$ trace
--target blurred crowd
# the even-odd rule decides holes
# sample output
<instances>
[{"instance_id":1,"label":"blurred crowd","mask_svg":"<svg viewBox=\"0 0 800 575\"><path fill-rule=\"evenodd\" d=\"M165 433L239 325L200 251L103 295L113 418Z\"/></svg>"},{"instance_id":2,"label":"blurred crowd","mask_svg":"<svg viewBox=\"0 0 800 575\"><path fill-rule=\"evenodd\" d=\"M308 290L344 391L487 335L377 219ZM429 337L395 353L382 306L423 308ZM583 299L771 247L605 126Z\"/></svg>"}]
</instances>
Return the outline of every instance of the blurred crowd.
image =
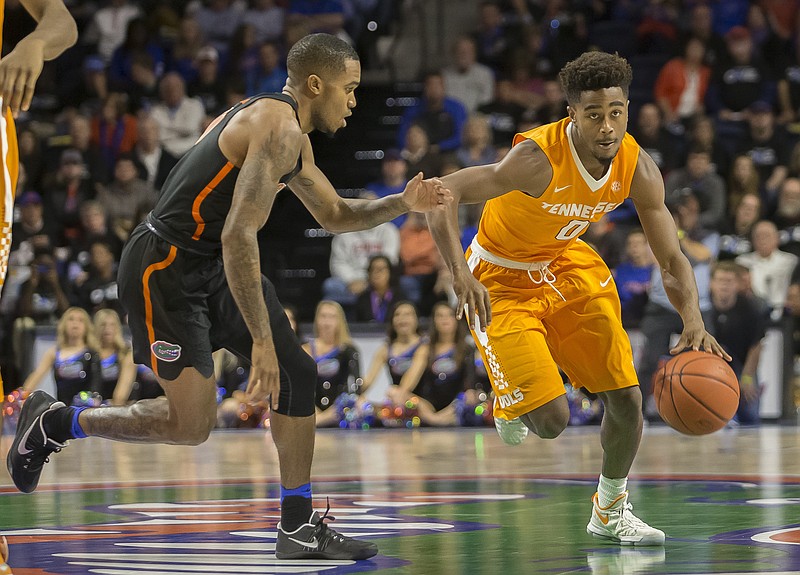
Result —
<instances>
[{"instance_id":1,"label":"blurred crowd","mask_svg":"<svg viewBox=\"0 0 800 575\"><path fill-rule=\"evenodd\" d=\"M667 204L674 215L682 248L694 266L705 320L730 352L746 398L757 403L759 385L756 372L761 339L768 324L800 315L800 276L795 270L800 249L800 8L799 0L503 0L478 2L469 32L455 38L442 68L420 70L420 92L403 110L393 147L384 150L380 180L362 182L367 198L401 192L408 178L422 170L428 177L499 160L508 151L514 134L563 118L567 106L556 75L564 64L588 49L616 51L630 60L635 78L630 91L629 131L663 171ZM44 69L31 110L18 118L21 168L9 272L0 306L0 355L8 388L19 387L35 366L23 364L37 326L56 324L71 307L93 315L109 309L126 319L117 299L116 266L128 234L152 206L170 170L216 115L247 96L264 91L280 91L286 78L284 55L293 42L309 32L325 31L353 42L365 67L380 65L375 41L391 31L404 6L391 0L104 0L67 0L80 28L80 44ZM409 302L424 324L435 326L437 311L454 303L451 282L422 216L413 213L373 229L334 237L323 292L302 305L311 311L321 298L340 307L344 321L391 325L398 302ZM614 271L626 328L640 329L649 342L638 369L645 389L680 323L666 296L634 209L627 202L589 229L585 236ZM5 42L12 44L32 26L18 1L6 0ZM468 245L477 229L481 206L462 207L463 245ZM398 385L400 404L413 395L438 406L415 385ZM438 353L433 335L427 336L424 366L430 367ZM328 351L327 344L308 348L315 357ZM462 381L459 394L475 388ZM363 378L368 388L371 368Z\"/></svg>"}]
</instances>

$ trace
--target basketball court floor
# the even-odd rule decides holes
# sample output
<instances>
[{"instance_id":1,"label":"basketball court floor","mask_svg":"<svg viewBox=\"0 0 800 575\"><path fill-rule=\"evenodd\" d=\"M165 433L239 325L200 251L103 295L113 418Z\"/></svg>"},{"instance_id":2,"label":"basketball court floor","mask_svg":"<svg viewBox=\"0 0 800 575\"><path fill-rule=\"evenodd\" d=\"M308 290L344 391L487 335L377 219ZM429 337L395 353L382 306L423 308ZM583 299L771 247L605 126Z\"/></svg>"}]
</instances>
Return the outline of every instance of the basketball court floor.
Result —
<instances>
[{"instance_id":1,"label":"basketball court floor","mask_svg":"<svg viewBox=\"0 0 800 575\"><path fill-rule=\"evenodd\" d=\"M0 529L11 545L10 565L15 575L76 574L134 575L315 573L447 574L681 574L800 573L800 429L793 427L766 426L756 429L731 429L700 438L684 437L665 427L647 427L630 485L631 501L640 517L668 533L664 549L635 549L604 545L584 533L601 459L597 427L573 428L552 442L531 437L520 447L505 447L493 429L326 431L318 433L314 468L316 505L322 512L329 497L335 529L375 540L381 550L377 558L362 562L277 561L274 552L278 506L277 456L268 431L215 432L207 443L196 448L126 444L90 439L75 442L46 465L39 489L32 495L17 494L5 472L0 477ZM4 460L11 438L3 437L0 453Z\"/></svg>"}]
</instances>

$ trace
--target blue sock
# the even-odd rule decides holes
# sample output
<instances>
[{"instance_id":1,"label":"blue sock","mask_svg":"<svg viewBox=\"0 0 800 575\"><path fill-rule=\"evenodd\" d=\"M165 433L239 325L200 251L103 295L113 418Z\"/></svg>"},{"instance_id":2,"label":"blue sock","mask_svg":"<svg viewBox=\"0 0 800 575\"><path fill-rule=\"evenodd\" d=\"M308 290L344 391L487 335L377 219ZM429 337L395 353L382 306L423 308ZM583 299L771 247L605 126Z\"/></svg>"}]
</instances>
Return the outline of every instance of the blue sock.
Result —
<instances>
[{"instance_id":1,"label":"blue sock","mask_svg":"<svg viewBox=\"0 0 800 575\"><path fill-rule=\"evenodd\" d=\"M312 493L311 484L309 483L292 489L288 489L281 485L281 527L284 532L293 532L301 526L309 522L313 513L312 502Z\"/></svg>"},{"instance_id":2,"label":"blue sock","mask_svg":"<svg viewBox=\"0 0 800 575\"><path fill-rule=\"evenodd\" d=\"M73 438L84 438L88 437L84 430L82 428L79 422L79 417L81 412L82 412L89 407L74 407L74 412L72 418L71 434Z\"/></svg>"},{"instance_id":3,"label":"blue sock","mask_svg":"<svg viewBox=\"0 0 800 575\"><path fill-rule=\"evenodd\" d=\"M288 489L281 485L281 495L280 500L282 504L284 500L287 496L297 496L311 499L312 495L312 490L311 485L312 484L308 483L295 488Z\"/></svg>"}]
</instances>

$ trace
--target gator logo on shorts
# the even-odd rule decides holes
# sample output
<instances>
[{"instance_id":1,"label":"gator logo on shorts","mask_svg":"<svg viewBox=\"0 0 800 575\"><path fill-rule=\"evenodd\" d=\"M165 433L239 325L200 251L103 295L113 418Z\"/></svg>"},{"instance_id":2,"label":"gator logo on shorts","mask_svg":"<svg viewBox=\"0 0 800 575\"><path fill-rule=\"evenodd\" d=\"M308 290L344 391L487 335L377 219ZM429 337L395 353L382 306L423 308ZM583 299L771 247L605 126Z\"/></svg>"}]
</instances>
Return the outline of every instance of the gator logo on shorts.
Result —
<instances>
[{"instance_id":1,"label":"gator logo on shorts","mask_svg":"<svg viewBox=\"0 0 800 575\"><path fill-rule=\"evenodd\" d=\"M181 352L181 346L160 340L155 342L151 345L151 349L154 355L160 360L168 362L173 362L180 358Z\"/></svg>"}]
</instances>

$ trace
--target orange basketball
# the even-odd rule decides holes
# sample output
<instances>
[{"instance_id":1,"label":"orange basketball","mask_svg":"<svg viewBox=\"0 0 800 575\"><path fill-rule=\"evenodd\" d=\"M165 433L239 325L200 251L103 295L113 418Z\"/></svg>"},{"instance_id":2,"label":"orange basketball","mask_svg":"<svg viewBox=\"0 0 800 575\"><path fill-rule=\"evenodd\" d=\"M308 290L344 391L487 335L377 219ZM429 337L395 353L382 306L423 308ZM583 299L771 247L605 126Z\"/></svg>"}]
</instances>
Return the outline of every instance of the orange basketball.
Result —
<instances>
[{"instance_id":1,"label":"orange basketball","mask_svg":"<svg viewBox=\"0 0 800 575\"><path fill-rule=\"evenodd\" d=\"M653 393L658 412L664 421L679 432L689 435L702 435L711 433L720 429L734 416L738 408L740 392L737 377L726 361L718 356L701 351L685 351L670 359L654 376Z\"/></svg>"}]
</instances>

